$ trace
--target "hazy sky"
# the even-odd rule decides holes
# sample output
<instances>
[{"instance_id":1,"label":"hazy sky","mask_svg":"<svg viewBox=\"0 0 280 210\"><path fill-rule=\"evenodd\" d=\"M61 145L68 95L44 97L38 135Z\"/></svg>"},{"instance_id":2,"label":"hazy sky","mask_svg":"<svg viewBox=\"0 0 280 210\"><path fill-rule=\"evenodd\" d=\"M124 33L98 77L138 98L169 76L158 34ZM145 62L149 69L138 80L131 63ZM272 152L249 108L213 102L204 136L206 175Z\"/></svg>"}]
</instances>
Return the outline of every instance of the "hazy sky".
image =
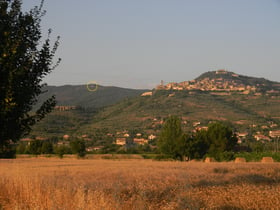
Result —
<instances>
[{"instance_id":1,"label":"hazy sky","mask_svg":"<svg viewBox=\"0 0 280 210\"><path fill-rule=\"evenodd\" d=\"M166 82L177 82L194 79L202 73L219 69L224 69L248 76L262 77L280 82L280 0L78 0L45 0L44 8L48 11L43 19L42 26L45 32L49 27L53 29L53 41L57 35L61 35L61 42L57 55L62 58L62 64L44 80L50 85L84 84L90 81L95 81L99 84L134 88L153 88L162 80ZM39 4L41 0L23 0L23 7L27 9Z\"/></svg>"}]
</instances>

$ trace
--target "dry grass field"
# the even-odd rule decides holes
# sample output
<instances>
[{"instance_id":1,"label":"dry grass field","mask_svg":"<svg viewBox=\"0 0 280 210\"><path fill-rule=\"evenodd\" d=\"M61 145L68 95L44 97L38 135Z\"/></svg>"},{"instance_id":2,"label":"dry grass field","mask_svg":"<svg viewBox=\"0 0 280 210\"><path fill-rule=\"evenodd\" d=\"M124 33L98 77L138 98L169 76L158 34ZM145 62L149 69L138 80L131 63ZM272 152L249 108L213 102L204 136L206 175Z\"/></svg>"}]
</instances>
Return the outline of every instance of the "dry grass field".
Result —
<instances>
[{"instance_id":1,"label":"dry grass field","mask_svg":"<svg viewBox=\"0 0 280 210\"><path fill-rule=\"evenodd\" d=\"M87 160L44 158L30 158L28 159L0 160L0 209L17 209L21 210L30 209L63 209L67 210L86 209L115 209L119 210L148 209L175 209L179 210L188 209L280 209L280 163L226 163L176 162L144 160Z\"/></svg>"}]
</instances>

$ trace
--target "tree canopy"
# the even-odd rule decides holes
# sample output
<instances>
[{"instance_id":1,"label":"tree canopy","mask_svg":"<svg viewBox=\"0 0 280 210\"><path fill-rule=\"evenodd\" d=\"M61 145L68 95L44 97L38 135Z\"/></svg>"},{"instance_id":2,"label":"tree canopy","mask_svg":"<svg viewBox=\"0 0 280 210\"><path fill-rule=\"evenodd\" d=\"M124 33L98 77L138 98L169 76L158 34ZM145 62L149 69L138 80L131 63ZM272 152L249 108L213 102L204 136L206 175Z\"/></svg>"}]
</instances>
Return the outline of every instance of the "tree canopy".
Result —
<instances>
[{"instance_id":1,"label":"tree canopy","mask_svg":"<svg viewBox=\"0 0 280 210\"><path fill-rule=\"evenodd\" d=\"M42 83L43 78L53 70L61 60L59 59L55 62L52 61L59 44L59 36L51 47L50 38L51 31L50 29L46 40L42 41L41 26L40 27L41 19L45 13L42 9L44 1L41 1L40 6L36 6L28 12L21 12L22 1L18 0L1 0L0 3L0 89L0 156L5 156L5 151L9 150L9 146L15 142L21 137L30 132L31 126L42 119L46 114L50 112L55 105L55 97L53 96L42 103L39 109L32 113L31 112L34 105L37 101L37 96L42 93L42 88L45 84Z\"/></svg>"},{"instance_id":2,"label":"tree canopy","mask_svg":"<svg viewBox=\"0 0 280 210\"><path fill-rule=\"evenodd\" d=\"M195 140L196 144L200 145L199 150L199 157L201 158L203 154L204 155L206 154L218 160L231 158L229 157L224 157L224 155L233 150L237 143L237 138L230 126L220 122L217 122L209 124L207 131L203 130L197 132L195 136Z\"/></svg>"},{"instance_id":3,"label":"tree canopy","mask_svg":"<svg viewBox=\"0 0 280 210\"><path fill-rule=\"evenodd\" d=\"M170 116L165 122L161 131L159 139L158 144L159 149L162 154L168 155L174 158L178 158L182 159L183 152L184 148L183 132L181 126L181 120L176 116Z\"/></svg>"},{"instance_id":4,"label":"tree canopy","mask_svg":"<svg viewBox=\"0 0 280 210\"><path fill-rule=\"evenodd\" d=\"M188 160L193 159L199 159L203 158L207 155L213 157L218 160L225 160L233 158L229 156L233 150L237 143L237 139L233 131L230 126L226 125L225 123L217 122L209 124L208 129L206 130L199 130L192 134L184 134L184 133L181 127L181 120L175 116L170 116L165 122L161 131L159 140L158 141L158 148L161 153L169 156L173 158L183 160L186 156Z\"/></svg>"}]
</instances>

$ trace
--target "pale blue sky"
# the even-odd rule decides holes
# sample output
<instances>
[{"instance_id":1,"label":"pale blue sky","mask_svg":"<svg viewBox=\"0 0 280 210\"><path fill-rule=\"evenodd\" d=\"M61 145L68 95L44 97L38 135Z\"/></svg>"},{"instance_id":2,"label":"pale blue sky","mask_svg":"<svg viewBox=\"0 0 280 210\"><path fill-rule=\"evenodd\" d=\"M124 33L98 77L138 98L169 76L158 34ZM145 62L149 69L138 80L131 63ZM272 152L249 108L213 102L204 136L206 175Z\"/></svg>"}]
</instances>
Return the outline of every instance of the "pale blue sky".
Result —
<instances>
[{"instance_id":1,"label":"pale blue sky","mask_svg":"<svg viewBox=\"0 0 280 210\"><path fill-rule=\"evenodd\" d=\"M280 82L280 0L78 0L45 0L46 15L43 19L42 25L45 32L49 28L53 28L53 37L61 35L61 43L57 55L62 58L62 64L44 80L50 85L84 84L90 81L95 81L99 84L133 88L154 88L162 79L166 82L177 82L194 79L202 73L219 69L226 69L241 74L250 76L261 77ZM23 8L29 8L39 4L41 0L23 0Z\"/></svg>"}]
</instances>

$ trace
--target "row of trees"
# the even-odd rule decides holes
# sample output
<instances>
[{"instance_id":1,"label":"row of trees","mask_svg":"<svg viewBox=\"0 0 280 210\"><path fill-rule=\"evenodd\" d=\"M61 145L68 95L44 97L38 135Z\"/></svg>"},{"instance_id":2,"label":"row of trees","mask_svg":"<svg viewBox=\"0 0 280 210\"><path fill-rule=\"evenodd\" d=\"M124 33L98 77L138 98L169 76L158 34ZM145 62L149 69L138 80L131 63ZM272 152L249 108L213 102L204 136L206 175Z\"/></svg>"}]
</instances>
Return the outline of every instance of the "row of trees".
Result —
<instances>
[{"instance_id":1,"label":"row of trees","mask_svg":"<svg viewBox=\"0 0 280 210\"><path fill-rule=\"evenodd\" d=\"M168 118L163 126L158 142L158 148L161 154L169 156L173 158L182 160L187 159L189 160L194 159L200 159L209 156L213 157L217 160L227 160L233 158L233 151L237 143L237 138L234 133L232 129L228 125L218 122L210 124L207 130L201 130L191 134L185 134L181 127L181 120L176 116L172 116Z\"/></svg>"},{"instance_id":2,"label":"row of trees","mask_svg":"<svg viewBox=\"0 0 280 210\"><path fill-rule=\"evenodd\" d=\"M82 140L76 140L70 141L70 145L56 145L54 144L50 141L43 141L35 140L28 143L30 144L22 143L18 144L17 149L16 149L18 154L31 154L35 155L46 154L56 154L60 156L61 158L65 154L77 154L78 157L84 157L86 154L86 146L84 141Z\"/></svg>"}]
</instances>

